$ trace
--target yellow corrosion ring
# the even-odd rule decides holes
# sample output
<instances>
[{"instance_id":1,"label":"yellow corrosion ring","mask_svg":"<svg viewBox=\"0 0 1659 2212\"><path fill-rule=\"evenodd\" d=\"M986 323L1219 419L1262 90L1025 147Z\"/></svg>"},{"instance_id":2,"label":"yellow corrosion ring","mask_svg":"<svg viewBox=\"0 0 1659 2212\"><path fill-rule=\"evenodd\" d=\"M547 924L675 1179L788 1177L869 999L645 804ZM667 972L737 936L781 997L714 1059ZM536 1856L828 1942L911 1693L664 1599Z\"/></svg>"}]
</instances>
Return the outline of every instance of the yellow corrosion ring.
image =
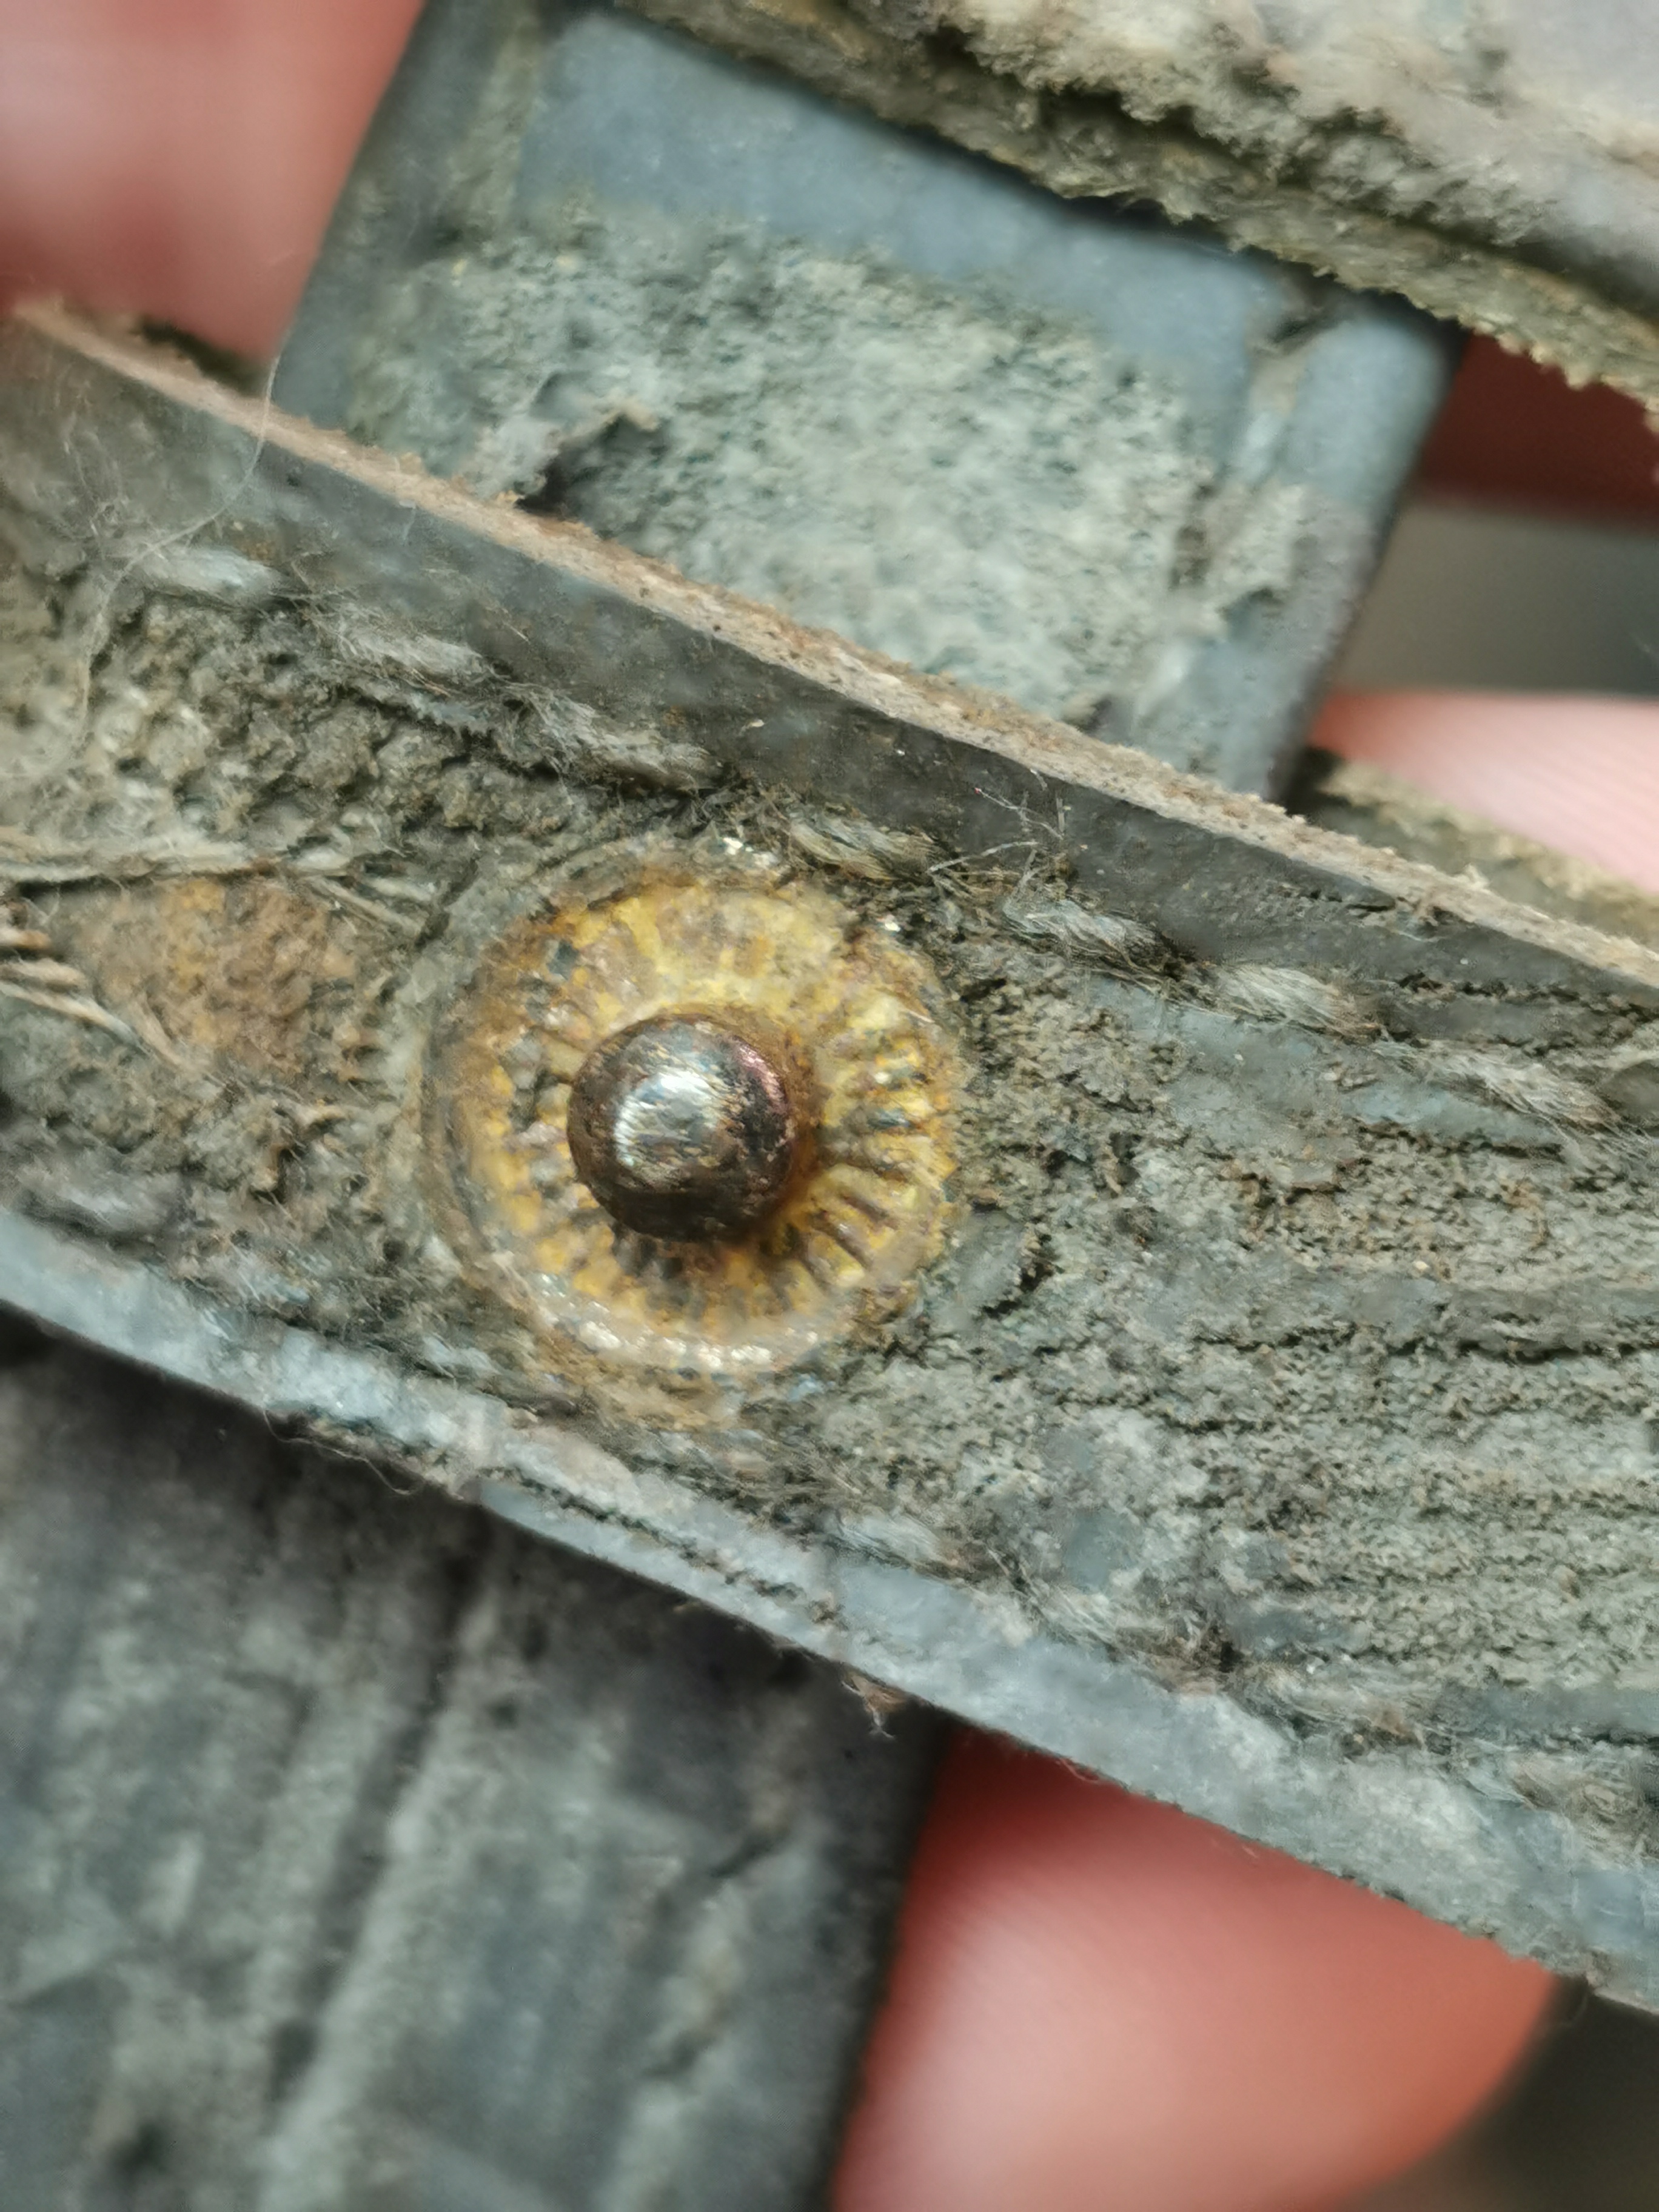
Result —
<instances>
[{"instance_id":1,"label":"yellow corrosion ring","mask_svg":"<svg viewBox=\"0 0 1659 2212\"><path fill-rule=\"evenodd\" d=\"M714 1385L752 1385L895 1310L944 1239L954 1159L951 1121L961 1073L927 963L900 944L891 922L865 923L822 888L753 867L713 878L667 865L641 866L623 885L595 896L556 892L489 945L435 1048L431 1082L446 1110L437 1126L447 1185L466 1225L472 1269L538 1328L554 1371L648 1413L672 1400L680 1418L693 1418ZM582 1179L569 1139L572 1088L627 1031L676 1017L777 1042L804 1124L791 1170L759 1220L696 1239L644 1235L620 1222Z\"/></svg>"}]
</instances>

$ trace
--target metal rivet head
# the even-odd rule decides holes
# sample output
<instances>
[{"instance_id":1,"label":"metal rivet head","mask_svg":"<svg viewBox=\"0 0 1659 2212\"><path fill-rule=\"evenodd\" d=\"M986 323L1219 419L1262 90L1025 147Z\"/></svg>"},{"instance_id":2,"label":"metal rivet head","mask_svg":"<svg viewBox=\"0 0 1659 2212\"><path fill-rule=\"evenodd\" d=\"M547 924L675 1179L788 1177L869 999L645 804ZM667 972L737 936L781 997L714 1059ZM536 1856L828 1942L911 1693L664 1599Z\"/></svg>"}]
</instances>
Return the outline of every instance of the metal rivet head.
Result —
<instances>
[{"instance_id":1,"label":"metal rivet head","mask_svg":"<svg viewBox=\"0 0 1659 2212\"><path fill-rule=\"evenodd\" d=\"M485 947L471 979L433 1035L424 1121L434 1192L473 1279L511 1304L536 1332L551 1375L626 1418L678 1427L728 1420L742 1392L897 1310L941 1247L954 1212L955 1115L965 1069L934 1005L939 979L919 955L813 883L740 852L725 864L700 845L695 875L678 855L655 849L631 872L611 854L550 884Z\"/></svg>"},{"instance_id":2,"label":"metal rivet head","mask_svg":"<svg viewBox=\"0 0 1659 2212\"><path fill-rule=\"evenodd\" d=\"M759 1225L775 1207L799 1167L808 1133L799 1078L781 1042L719 1016L689 1012L650 1018L617 1033L592 1052L572 1083L566 1130L577 1175L617 1224L643 1236L677 1241L734 1239Z\"/></svg>"}]
</instances>

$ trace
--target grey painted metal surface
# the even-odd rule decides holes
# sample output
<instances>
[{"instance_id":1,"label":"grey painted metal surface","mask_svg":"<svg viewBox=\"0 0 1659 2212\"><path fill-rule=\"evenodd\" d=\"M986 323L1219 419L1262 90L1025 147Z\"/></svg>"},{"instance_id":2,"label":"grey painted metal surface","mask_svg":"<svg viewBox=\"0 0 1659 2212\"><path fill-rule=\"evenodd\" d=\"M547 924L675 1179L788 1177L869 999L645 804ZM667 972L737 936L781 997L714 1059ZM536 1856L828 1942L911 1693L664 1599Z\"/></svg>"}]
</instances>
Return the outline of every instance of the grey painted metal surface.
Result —
<instances>
[{"instance_id":1,"label":"grey painted metal surface","mask_svg":"<svg viewBox=\"0 0 1659 2212\"><path fill-rule=\"evenodd\" d=\"M276 398L292 411L496 493L513 489L660 558L933 672L977 682L1241 789L1277 789L1382 544L1397 492L1443 388L1453 349L1446 335L1396 304L1358 298L1158 221L1056 198L927 137L903 133L605 7L445 0L428 7L347 193L276 375Z\"/></svg>"},{"instance_id":2,"label":"grey painted metal surface","mask_svg":"<svg viewBox=\"0 0 1659 2212\"><path fill-rule=\"evenodd\" d=\"M190 1075L67 1006L63 975L7 1002L7 1199L9 1296L125 1352L387 1453L507 1511L835 1657L1651 2002L1652 1446L1643 1413L1656 1393L1650 1066L1659 957L1347 842L994 702L925 683L574 531L489 504L50 320L9 332L3 384L9 629L34 704L13 732L4 863L38 933L118 1024L145 1018L123 957L163 944L216 882L316 910L322 969L371 927L383 1017L377 1067L329 1073L347 1008L330 1000L280 1087L333 1111L289 1135L275 1191L258 1139L281 1039ZM423 1119L423 1010L468 1003L471 928L599 840L646 836L713 866L746 849L787 905L809 888L937 965L938 1020L971 1072L957 1107L963 1170L953 1235L906 1310L741 1399L741 1419L693 1431L623 1404L516 1314L495 1277L444 1265L407 1131ZM149 1006L173 1048L211 1005L182 973ZM111 1144L154 1180L113 1186L151 1211L109 1213ZM356 1164L380 1170L381 1241L365 1246ZM170 1182L181 1130L228 1180ZM939 857L907 878L890 842L902 827ZM340 774L376 795L349 820Z\"/></svg>"},{"instance_id":3,"label":"grey painted metal surface","mask_svg":"<svg viewBox=\"0 0 1659 2212\"><path fill-rule=\"evenodd\" d=\"M246 1413L67 1348L33 1353L13 1337L0 1370L0 1565L5 1659L0 1696L0 2190L12 2212L77 2205L187 2205L191 2212L625 2212L720 2205L777 2212L818 2201L875 1990L925 1774L931 1723L913 1708L880 1733L839 1675L756 1634L366 1465L281 1443ZM0 1267L9 1293L23 1289L15 1251Z\"/></svg>"}]
</instances>

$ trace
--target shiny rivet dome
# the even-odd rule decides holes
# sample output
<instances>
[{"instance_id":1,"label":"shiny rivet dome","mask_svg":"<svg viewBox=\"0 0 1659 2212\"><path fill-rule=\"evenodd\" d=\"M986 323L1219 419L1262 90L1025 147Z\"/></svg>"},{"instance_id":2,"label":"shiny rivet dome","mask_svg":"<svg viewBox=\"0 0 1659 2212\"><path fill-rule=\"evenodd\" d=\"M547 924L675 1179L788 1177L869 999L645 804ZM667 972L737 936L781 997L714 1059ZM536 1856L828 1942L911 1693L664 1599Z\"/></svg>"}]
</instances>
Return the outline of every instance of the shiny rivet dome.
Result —
<instances>
[{"instance_id":1,"label":"shiny rivet dome","mask_svg":"<svg viewBox=\"0 0 1659 2212\"><path fill-rule=\"evenodd\" d=\"M681 1243L740 1238L771 1214L796 1171L808 1132L786 1052L709 1014L664 1014L638 1023L603 1042L586 1060L572 1084L566 1128L573 1162L581 1181L618 1225L639 1234Z\"/></svg>"}]
</instances>

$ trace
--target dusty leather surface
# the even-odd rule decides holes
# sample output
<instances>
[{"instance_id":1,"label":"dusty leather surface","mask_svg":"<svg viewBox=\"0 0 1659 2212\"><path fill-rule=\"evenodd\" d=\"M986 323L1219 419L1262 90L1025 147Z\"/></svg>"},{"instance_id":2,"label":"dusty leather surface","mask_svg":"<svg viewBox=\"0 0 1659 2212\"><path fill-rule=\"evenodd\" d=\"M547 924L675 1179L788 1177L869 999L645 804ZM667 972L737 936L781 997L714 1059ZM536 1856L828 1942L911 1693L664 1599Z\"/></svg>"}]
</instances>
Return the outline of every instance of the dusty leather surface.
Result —
<instances>
[{"instance_id":1,"label":"dusty leather surface","mask_svg":"<svg viewBox=\"0 0 1659 2212\"><path fill-rule=\"evenodd\" d=\"M272 398L288 412L563 520L910 665L976 686L1236 788L1276 796L1334 652L1368 582L1398 492L1441 396L1454 345L1426 319L1135 213L1067 202L921 132L902 131L598 0L431 0L359 161L275 376Z\"/></svg>"},{"instance_id":2,"label":"dusty leather surface","mask_svg":"<svg viewBox=\"0 0 1659 2212\"><path fill-rule=\"evenodd\" d=\"M882 1736L839 1677L726 1622L362 1465L290 1446L220 1403L11 1329L0 1311L0 1564L5 1662L0 1700L0 1994L8 2027L0 2071L0 2195L11 2212L58 2206L180 2206L199 2212L543 2212L561 2206L787 2212L818 2202L927 1769L923 1717L892 1716Z\"/></svg>"},{"instance_id":3,"label":"dusty leather surface","mask_svg":"<svg viewBox=\"0 0 1659 2212\"><path fill-rule=\"evenodd\" d=\"M1583 377L1602 378L1659 402L1659 348L1652 320L1659 280L1659 20L1633 0L1588 9L1536 0L1401 0L1361 8L1322 0L1274 6L1140 0L866 0L856 13L817 0L644 0L644 9L738 50L781 63L886 114L928 124L1068 193L1132 193L1361 286L1401 290L1431 311L1491 331Z\"/></svg>"},{"instance_id":4,"label":"dusty leather surface","mask_svg":"<svg viewBox=\"0 0 1659 2212\"><path fill-rule=\"evenodd\" d=\"M1659 957L1291 819L971 692L918 679L586 535L481 501L94 337L37 323L8 333L5 836L14 956L6 970L0 1285L40 1320L428 1478L514 1521L893 1686L1383 1889L1649 2004L1656 2004L1652 1514L1659 1354L1652 1202ZM645 836L697 869L763 866L936 969L937 1020L963 1058L956 1225L907 1306L741 1389L724 1427L635 1407L514 1303L517 1261L471 1206L477 1158L454 1150L459 1102L519 1091L455 1081L430 1012L476 1007L478 944L586 853ZM935 839L944 872L871 873L900 830ZM264 971L279 983L251 1026L215 980Z\"/></svg>"},{"instance_id":5,"label":"dusty leather surface","mask_svg":"<svg viewBox=\"0 0 1659 2212\"><path fill-rule=\"evenodd\" d=\"M868 0L868 12L888 28L949 28L988 64L1045 90L1114 93L1140 121L1182 120L1278 178L1298 172L1334 199L1467 231L1565 271L1583 271L1635 307L1650 308L1659 293L1659 19L1636 0L1587 9L1559 0L1498 0L1444 6L1442 0L1280 0L1273 5L1214 4L1214 0L1067 0L1065 5L1000 0Z\"/></svg>"}]
</instances>

